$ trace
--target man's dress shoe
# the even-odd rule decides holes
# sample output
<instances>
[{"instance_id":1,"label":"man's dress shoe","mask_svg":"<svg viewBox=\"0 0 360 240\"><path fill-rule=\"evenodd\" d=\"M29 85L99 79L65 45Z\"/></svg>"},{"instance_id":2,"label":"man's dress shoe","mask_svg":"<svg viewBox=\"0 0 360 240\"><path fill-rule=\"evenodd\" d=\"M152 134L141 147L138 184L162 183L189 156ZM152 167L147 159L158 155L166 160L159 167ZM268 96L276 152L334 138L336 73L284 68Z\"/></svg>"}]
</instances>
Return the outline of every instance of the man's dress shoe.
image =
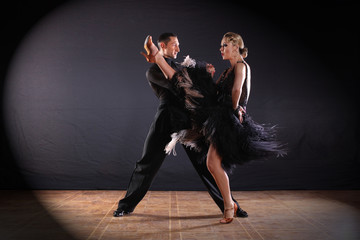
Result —
<instances>
[{"instance_id":1,"label":"man's dress shoe","mask_svg":"<svg viewBox=\"0 0 360 240\"><path fill-rule=\"evenodd\" d=\"M113 212L113 216L116 217L122 217L122 216L130 214L131 212L126 211L122 210L116 210Z\"/></svg>"}]
</instances>

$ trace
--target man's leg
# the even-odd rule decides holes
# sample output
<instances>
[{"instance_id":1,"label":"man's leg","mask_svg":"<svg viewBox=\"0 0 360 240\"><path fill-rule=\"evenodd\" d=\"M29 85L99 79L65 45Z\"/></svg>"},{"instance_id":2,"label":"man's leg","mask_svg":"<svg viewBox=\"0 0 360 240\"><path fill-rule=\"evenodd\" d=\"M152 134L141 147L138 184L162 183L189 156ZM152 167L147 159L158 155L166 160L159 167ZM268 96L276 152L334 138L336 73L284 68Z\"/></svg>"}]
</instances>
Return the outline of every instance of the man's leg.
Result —
<instances>
[{"instance_id":1,"label":"man's leg","mask_svg":"<svg viewBox=\"0 0 360 240\"><path fill-rule=\"evenodd\" d=\"M137 162L129 183L129 185L125 197L119 201L118 208L113 215L117 217L132 212L145 195L150 187L153 180L155 176L162 164L166 156L164 149L166 145L171 139L170 134L165 134L161 131L157 131L156 127L158 124L154 121L150 129L144 145L143 154L141 159Z\"/></svg>"}]
</instances>

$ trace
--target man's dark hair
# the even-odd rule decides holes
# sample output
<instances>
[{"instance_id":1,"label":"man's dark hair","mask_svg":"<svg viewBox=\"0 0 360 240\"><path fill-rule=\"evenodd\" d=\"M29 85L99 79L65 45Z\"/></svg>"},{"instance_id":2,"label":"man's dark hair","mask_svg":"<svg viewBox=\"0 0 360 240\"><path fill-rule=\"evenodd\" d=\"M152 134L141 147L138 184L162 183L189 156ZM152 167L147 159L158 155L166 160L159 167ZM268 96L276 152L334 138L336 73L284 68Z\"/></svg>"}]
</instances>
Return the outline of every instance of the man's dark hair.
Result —
<instances>
[{"instance_id":1,"label":"man's dark hair","mask_svg":"<svg viewBox=\"0 0 360 240\"><path fill-rule=\"evenodd\" d=\"M177 37L177 35L173 33L167 32L166 33L162 33L159 37L157 43L159 44L161 42L165 43L165 45L170 41L170 37Z\"/></svg>"}]
</instances>

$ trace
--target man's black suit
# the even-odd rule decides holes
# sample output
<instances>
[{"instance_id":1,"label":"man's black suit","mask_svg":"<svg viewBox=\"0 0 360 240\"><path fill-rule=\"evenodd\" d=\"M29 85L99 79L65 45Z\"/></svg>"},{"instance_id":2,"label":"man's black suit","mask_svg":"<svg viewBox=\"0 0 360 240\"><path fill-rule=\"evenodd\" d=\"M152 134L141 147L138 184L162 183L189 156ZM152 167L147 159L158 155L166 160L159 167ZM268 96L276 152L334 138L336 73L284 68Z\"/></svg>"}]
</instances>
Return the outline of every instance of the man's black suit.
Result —
<instances>
[{"instance_id":1,"label":"man's black suit","mask_svg":"<svg viewBox=\"0 0 360 240\"><path fill-rule=\"evenodd\" d=\"M160 104L154 120L150 128L144 145L142 157L136 164L135 168L131 177L127 192L125 197L119 201L117 212L126 214L132 212L148 191L154 178L166 156L164 149L166 145L171 139L170 135L177 130L188 123L185 121L173 121L173 119L186 119L180 103L178 110L175 104L178 100L171 91L170 80L166 79L157 65L153 64L145 74L150 84L160 101ZM209 193L222 212L224 207L222 197L214 179L208 170L205 161L198 161L200 154L185 147L184 148L187 154L197 172L207 188ZM172 59L165 58L169 65L177 70L181 67L172 61ZM180 127L179 124L185 124ZM117 214L115 210L114 216ZM171 108L169 103L171 101Z\"/></svg>"}]
</instances>

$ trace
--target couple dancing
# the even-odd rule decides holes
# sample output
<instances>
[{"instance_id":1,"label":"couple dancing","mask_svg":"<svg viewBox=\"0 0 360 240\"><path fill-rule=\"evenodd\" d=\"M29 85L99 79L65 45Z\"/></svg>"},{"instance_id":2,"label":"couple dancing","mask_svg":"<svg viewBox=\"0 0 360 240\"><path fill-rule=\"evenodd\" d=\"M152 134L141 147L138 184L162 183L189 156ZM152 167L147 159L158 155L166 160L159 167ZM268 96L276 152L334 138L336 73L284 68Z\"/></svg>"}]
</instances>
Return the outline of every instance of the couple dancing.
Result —
<instances>
[{"instance_id":1,"label":"couple dancing","mask_svg":"<svg viewBox=\"0 0 360 240\"><path fill-rule=\"evenodd\" d=\"M142 157L136 164L125 197L119 201L118 208L113 215L117 217L131 213L146 194L167 153L171 152L176 142L180 142L183 146L194 167L207 188L210 195L223 213L223 218L219 221L224 224L232 222L233 217L248 217L247 213L241 209L238 203L232 196L230 189L228 174L235 166L254 159L285 154L280 144L275 141L274 129L255 123L246 112L246 106L250 91L250 67L244 60L248 53L240 34L229 32L222 37L220 50L222 58L230 62L231 67L224 71L215 84L212 78L215 71L214 67L210 64L198 62L187 57L183 63L179 64L174 62L180 49L177 36L172 33L162 33L158 40L158 48L153 44L151 36L146 37L144 47L147 54L142 53L148 62L154 63L146 73L147 79L160 101L157 113L146 138Z\"/></svg>"}]
</instances>

